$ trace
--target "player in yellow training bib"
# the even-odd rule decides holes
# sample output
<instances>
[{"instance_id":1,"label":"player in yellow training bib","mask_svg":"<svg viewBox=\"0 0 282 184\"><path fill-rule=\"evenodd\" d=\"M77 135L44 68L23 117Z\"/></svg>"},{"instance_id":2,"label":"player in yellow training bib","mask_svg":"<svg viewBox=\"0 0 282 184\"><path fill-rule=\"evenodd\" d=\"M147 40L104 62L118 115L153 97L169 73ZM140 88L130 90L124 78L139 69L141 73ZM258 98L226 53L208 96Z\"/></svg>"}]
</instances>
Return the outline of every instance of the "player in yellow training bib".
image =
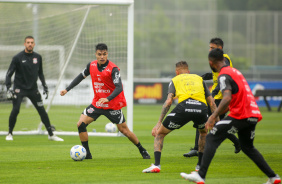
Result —
<instances>
[{"instance_id":1,"label":"player in yellow training bib","mask_svg":"<svg viewBox=\"0 0 282 184\"><path fill-rule=\"evenodd\" d=\"M154 142L154 149L155 163L148 168L143 170L143 173L156 173L160 172L161 168L160 169L161 152L162 150L164 137L174 130L180 128L192 120L194 123L193 127L196 128L200 135L199 142L199 156L196 171L201 163L204 149L205 142L205 138L207 133L204 127L208 117L208 110L207 103L211 108L213 112L216 108L216 105L205 83L201 77L195 74L189 74L190 72L186 61L181 61L176 64L176 74L177 76L172 79L169 85L167 99L164 104L160 115L159 120L155 126L152 130L152 135L155 137ZM173 101L174 96L178 98L178 105L168 114L167 114Z\"/></svg>"}]
</instances>

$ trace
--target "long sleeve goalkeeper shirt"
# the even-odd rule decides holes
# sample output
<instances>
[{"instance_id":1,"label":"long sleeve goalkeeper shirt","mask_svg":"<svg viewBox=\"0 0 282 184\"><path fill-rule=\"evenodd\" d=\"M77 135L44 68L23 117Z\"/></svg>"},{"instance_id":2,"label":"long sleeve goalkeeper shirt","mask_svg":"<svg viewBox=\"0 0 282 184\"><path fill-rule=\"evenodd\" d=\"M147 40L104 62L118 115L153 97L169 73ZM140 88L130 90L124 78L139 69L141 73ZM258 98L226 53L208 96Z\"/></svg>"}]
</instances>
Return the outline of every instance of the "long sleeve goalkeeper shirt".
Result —
<instances>
[{"instance_id":1,"label":"long sleeve goalkeeper shirt","mask_svg":"<svg viewBox=\"0 0 282 184\"><path fill-rule=\"evenodd\" d=\"M42 56L35 52L31 53L27 53L23 51L13 57L13 58L6 75L6 86L8 90L11 87L12 83L11 78L14 73L15 73L14 84L14 89L32 90L38 88L37 83L38 77L39 77L41 81L44 88L47 87L44 76L42 66Z\"/></svg>"}]
</instances>

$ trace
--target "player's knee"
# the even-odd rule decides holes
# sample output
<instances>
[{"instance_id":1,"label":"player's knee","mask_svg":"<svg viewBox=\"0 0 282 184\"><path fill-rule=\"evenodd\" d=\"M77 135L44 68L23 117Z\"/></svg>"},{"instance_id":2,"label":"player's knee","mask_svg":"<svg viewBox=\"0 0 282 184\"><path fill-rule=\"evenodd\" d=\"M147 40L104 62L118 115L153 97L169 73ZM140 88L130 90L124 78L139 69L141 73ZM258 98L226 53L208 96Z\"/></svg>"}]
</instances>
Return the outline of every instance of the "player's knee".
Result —
<instances>
[{"instance_id":1,"label":"player's knee","mask_svg":"<svg viewBox=\"0 0 282 184\"><path fill-rule=\"evenodd\" d=\"M127 127L121 126L120 128L119 126L119 131L124 135L127 137L129 136L131 132Z\"/></svg>"},{"instance_id":2,"label":"player's knee","mask_svg":"<svg viewBox=\"0 0 282 184\"><path fill-rule=\"evenodd\" d=\"M87 125L83 122L79 124L78 125L78 132L81 133L83 132L87 132L87 128L86 130Z\"/></svg>"}]
</instances>

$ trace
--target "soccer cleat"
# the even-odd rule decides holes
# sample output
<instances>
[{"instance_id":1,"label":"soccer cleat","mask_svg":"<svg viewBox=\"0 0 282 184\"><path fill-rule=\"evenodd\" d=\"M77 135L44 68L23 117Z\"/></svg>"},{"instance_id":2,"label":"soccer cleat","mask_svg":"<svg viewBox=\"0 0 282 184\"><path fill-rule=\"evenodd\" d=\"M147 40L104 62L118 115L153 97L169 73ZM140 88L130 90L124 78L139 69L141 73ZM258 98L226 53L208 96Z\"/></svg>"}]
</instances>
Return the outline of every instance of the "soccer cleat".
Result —
<instances>
[{"instance_id":1,"label":"soccer cleat","mask_svg":"<svg viewBox=\"0 0 282 184\"><path fill-rule=\"evenodd\" d=\"M6 137L6 141L13 141L13 135L9 133Z\"/></svg>"},{"instance_id":2,"label":"soccer cleat","mask_svg":"<svg viewBox=\"0 0 282 184\"><path fill-rule=\"evenodd\" d=\"M198 156L198 151L192 148L190 149L191 151L182 155L185 157L189 157Z\"/></svg>"},{"instance_id":3,"label":"soccer cleat","mask_svg":"<svg viewBox=\"0 0 282 184\"><path fill-rule=\"evenodd\" d=\"M157 166L153 164L150 164L152 165L148 168L143 170L142 172L145 173L159 173L161 169L160 170L160 166L161 165Z\"/></svg>"},{"instance_id":4,"label":"soccer cleat","mask_svg":"<svg viewBox=\"0 0 282 184\"><path fill-rule=\"evenodd\" d=\"M140 152L144 160L145 159L150 159L150 155L149 154L145 149L144 151Z\"/></svg>"},{"instance_id":5,"label":"soccer cleat","mask_svg":"<svg viewBox=\"0 0 282 184\"><path fill-rule=\"evenodd\" d=\"M281 184L281 177L280 179L279 175L277 175L274 177L269 178L269 181L268 179L267 183L264 184Z\"/></svg>"},{"instance_id":6,"label":"soccer cleat","mask_svg":"<svg viewBox=\"0 0 282 184\"><path fill-rule=\"evenodd\" d=\"M200 169L200 165L198 165L195 167L195 170L197 173Z\"/></svg>"},{"instance_id":7,"label":"soccer cleat","mask_svg":"<svg viewBox=\"0 0 282 184\"><path fill-rule=\"evenodd\" d=\"M65 141L63 139L55 135L51 135L53 136L48 136L48 139L52 141Z\"/></svg>"},{"instance_id":8,"label":"soccer cleat","mask_svg":"<svg viewBox=\"0 0 282 184\"><path fill-rule=\"evenodd\" d=\"M91 153L87 153L87 154L85 158L86 159L92 159L92 154Z\"/></svg>"},{"instance_id":9,"label":"soccer cleat","mask_svg":"<svg viewBox=\"0 0 282 184\"><path fill-rule=\"evenodd\" d=\"M191 174L181 173L179 174L185 179L191 181L197 184L205 184L205 182L203 178L201 178L201 176L197 173L199 172L191 172Z\"/></svg>"},{"instance_id":10,"label":"soccer cleat","mask_svg":"<svg viewBox=\"0 0 282 184\"><path fill-rule=\"evenodd\" d=\"M235 149L234 153L236 154L240 152L241 151L241 147L239 143L238 144L234 144Z\"/></svg>"}]
</instances>

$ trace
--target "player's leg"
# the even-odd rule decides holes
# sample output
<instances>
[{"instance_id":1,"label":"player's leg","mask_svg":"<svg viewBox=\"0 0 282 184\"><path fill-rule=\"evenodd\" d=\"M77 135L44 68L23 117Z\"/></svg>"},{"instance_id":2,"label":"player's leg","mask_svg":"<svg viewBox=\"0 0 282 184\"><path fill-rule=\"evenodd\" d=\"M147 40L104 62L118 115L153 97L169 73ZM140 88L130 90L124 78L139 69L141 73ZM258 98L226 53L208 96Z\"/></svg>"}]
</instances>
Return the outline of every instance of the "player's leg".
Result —
<instances>
[{"instance_id":1,"label":"player's leg","mask_svg":"<svg viewBox=\"0 0 282 184\"><path fill-rule=\"evenodd\" d=\"M204 104L200 105L202 106L199 105L195 106L196 105L191 105L191 108L194 109L190 114L190 116L194 123L193 127L197 129L199 133L198 148L198 162L196 167L195 169L197 172L200 168L201 163L204 151L206 140L207 132L205 128L205 125L208 119L208 110L206 105Z\"/></svg>"},{"instance_id":2,"label":"player's leg","mask_svg":"<svg viewBox=\"0 0 282 184\"><path fill-rule=\"evenodd\" d=\"M77 122L77 126L79 134L79 137L83 147L86 149L87 154L85 159L92 159L92 154L91 154L88 142L88 139L87 126L93 121L95 120L93 118L88 116L84 114L81 114L79 121Z\"/></svg>"},{"instance_id":3,"label":"player's leg","mask_svg":"<svg viewBox=\"0 0 282 184\"><path fill-rule=\"evenodd\" d=\"M198 146L199 144L198 153L198 162L195 170L198 171L199 171L203 155L206 142L206 139L207 133L205 129L198 129L199 133L199 141Z\"/></svg>"},{"instance_id":4,"label":"player's leg","mask_svg":"<svg viewBox=\"0 0 282 184\"><path fill-rule=\"evenodd\" d=\"M248 120L241 120L241 126L243 125L246 127L242 127L239 131L238 134L242 150L260 169L263 172L270 178L274 177L277 175L275 173L270 167L267 163L264 158L258 150L254 147L253 143L255 135L255 132L256 122L251 122ZM255 119L253 118L248 118L253 121Z\"/></svg>"},{"instance_id":5,"label":"player's leg","mask_svg":"<svg viewBox=\"0 0 282 184\"><path fill-rule=\"evenodd\" d=\"M185 157L191 157L200 155L198 154L199 144L198 146L199 140L199 131L196 127L195 141L194 148L191 148L189 152L182 155ZM205 110L206 114L207 112L208 114L209 115L213 114L211 112L211 110L209 106L207 106L207 110ZM196 108L198 108L197 106Z\"/></svg>"},{"instance_id":6,"label":"player's leg","mask_svg":"<svg viewBox=\"0 0 282 184\"><path fill-rule=\"evenodd\" d=\"M150 159L150 156L146 149L144 148L140 142L135 134L131 131L129 129L126 123L127 122L124 122L120 124L117 124L118 130L130 140L138 149L144 160L145 159Z\"/></svg>"},{"instance_id":7,"label":"player's leg","mask_svg":"<svg viewBox=\"0 0 282 184\"><path fill-rule=\"evenodd\" d=\"M164 137L173 130L171 130L168 129L162 125L161 125L157 132L156 136L154 140L154 153L155 163L153 164L148 168L143 170L142 172L145 173L159 173L161 169L160 162L161 158L161 154L163 146Z\"/></svg>"},{"instance_id":8,"label":"player's leg","mask_svg":"<svg viewBox=\"0 0 282 184\"><path fill-rule=\"evenodd\" d=\"M189 157L198 156L198 147L199 135L199 131L200 130L196 129L195 137L195 141L194 148L191 148L189 152L182 155L185 157Z\"/></svg>"},{"instance_id":9,"label":"player's leg","mask_svg":"<svg viewBox=\"0 0 282 184\"><path fill-rule=\"evenodd\" d=\"M12 100L13 104L12 110L9 117L9 131L7 137L6 135L6 140L13 140L13 130L15 126L17 119L18 113L19 115L21 103L24 96L23 96L22 92L19 92L17 93L16 94L17 97Z\"/></svg>"},{"instance_id":10,"label":"player's leg","mask_svg":"<svg viewBox=\"0 0 282 184\"><path fill-rule=\"evenodd\" d=\"M209 167L209 166L214 156L217 149L220 145L226 138L228 133L227 132L231 127L231 123L232 119L228 117L227 116L224 120L224 122L220 121L218 122L206 137L206 142L204 150L203 159L202 157L200 168L198 173L204 180Z\"/></svg>"},{"instance_id":11,"label":"player's leg","mask_svg":"<svg viewBox=\"0 0 282 184\"><path fill-rule=\"evenodd\" d=\"M227 136L227 140L228 138L233 144L235 148L234 153L236 153L236 154L240 152L241 151L241 147L239 141L239 139L235 136L237 135L232 134L228 134ZM220 120L224 119L226 117L227 113L227 112L223 114L222 114L219 116ZM218 107L221 101L221 99L217 99L216 98L215 103L217 106Z\"/></svg>"},{"instance_id":12,"label":"player's leg","mask_svg":"<svg viewBox=\"0 0 282 184\"><path fill-rule=\"evenodd\" d=\"M56 141L64 141L64 140L54 135L52 130L50 121L47 113L43 104L42 98L40 92L37 90L35 90L28 93L27 96L31 101L34 106L38 112L40 116L42 123L44 124L49 136L48 135L49 140Z\"/></svg>"},{"instance_id":13,"label":"player's leg","mask_svg":"<svg viewBox=\"0 0 282 184\"><path fill-rule=\"evenodd\" d=\"M150 159L150 156L146 149L144 148L140 142L135 134L131 131L129 129L126 123L126 121L121 109L117 110L105 110L103 113L111 122L117 125L118 130L130 140L138 149L144 160L145 159Z\"/></svg>"},{"instance_id":14,"label":"player's leg","mask_svg":"<svg viewBox=\"0 0 282 184\"><path fill-rule=\"evenodd\" d=\"M157 131L154 141L154 151L155 163L151 165L152 166L142 171L144 173L156 173L160 172L160 166L161 154L163 146L164 137L172 131L180 128L188 122L190 121L186 116L185 109L183 105L185 102L184 100L182 104L178 104L166 117Z\"/></svg>"},{"instance_id":15,"label":"player's leg","mask_svg":"<svg viewBox=\"0 0 282 184\"><path fill-rule=\"evenodd\" d=\"M236 154L240 152L241 150L241 148L239 140L236 136L235 134L228 134L227 136L227 140L228 139L233 142L233 144L235 148L234 153L236 153Z\"/></svg>"}]
</instances>

